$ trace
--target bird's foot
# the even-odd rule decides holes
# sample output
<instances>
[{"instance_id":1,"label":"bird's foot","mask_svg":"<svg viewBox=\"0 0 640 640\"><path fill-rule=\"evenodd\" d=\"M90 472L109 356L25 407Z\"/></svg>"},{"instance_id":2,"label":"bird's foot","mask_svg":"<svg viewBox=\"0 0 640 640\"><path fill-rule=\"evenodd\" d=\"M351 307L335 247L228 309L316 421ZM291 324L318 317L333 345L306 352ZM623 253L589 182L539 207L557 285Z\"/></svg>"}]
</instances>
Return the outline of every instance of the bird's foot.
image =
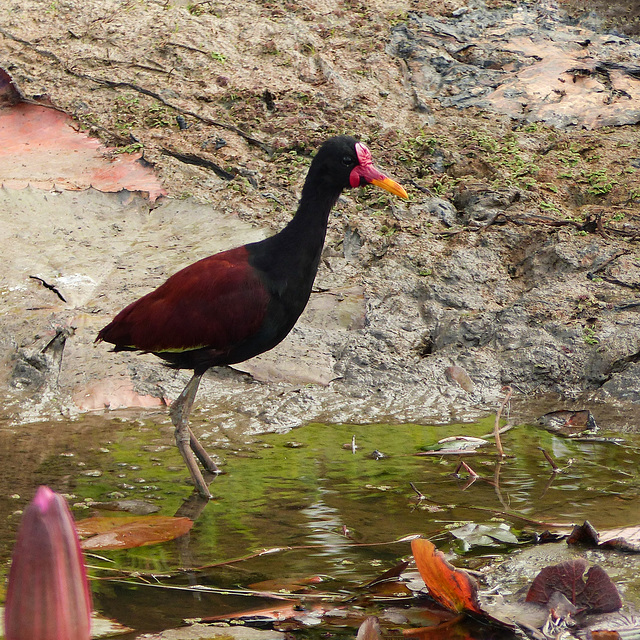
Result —
<instances>
[{"instance_id":1,"label":"bird's foot","mask_svg":"<svg viewBox=\"0 0 640 640\"><path fill-rule=\"evenodd\" d=\"M191 438L190 431L186 425L182 428L176 428L176 443L188 469L192 479L199 494L206 499L211 499L212 497L207 484L198 465L190 444Z\"/></svg>"},{"instance_id":2,"label":"bird's foot","mask_svg":"<svg viewBox=\"0 0 640 640\"><path fill-rule=\"evenodd\" d=\"M219 468L212 459L204 448L199 442L191 430L189 428L190 439L189 444L191 449L206 471L216 474L222 473Z\"/></svg>"}]
</instances>

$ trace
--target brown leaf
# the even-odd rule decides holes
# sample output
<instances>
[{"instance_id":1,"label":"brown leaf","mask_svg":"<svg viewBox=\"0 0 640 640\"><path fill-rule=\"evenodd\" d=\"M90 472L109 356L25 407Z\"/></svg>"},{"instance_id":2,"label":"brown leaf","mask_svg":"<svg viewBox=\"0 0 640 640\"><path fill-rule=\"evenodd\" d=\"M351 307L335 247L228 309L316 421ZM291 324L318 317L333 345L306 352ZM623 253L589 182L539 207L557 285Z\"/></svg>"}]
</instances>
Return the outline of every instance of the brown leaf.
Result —
<instances>
[{"instance_id":1,"label":"brown leaf","mask_svg":"<svg viewBox=\"0 0 640 640\"><path fill-rule=\"evenodd\" d=\"M97 517L79 521L76 526L81 537L93 536L81 542L81 547L86 550L124 549L160 543L174 539L187 533L193 527L193 521L187 518L177 518L161 516L144 516L116 517Z\"/></svg>"},{"instance_id":2,"label":"brown leaf","mask_svg":"<svg viewBox=\"0 0 640 640\"><path fill-rule=\"evenodd\" d=\"M584 609L589 613L604 613L614 611L620 608L622 604L617 588L603 569L597 566L592 566L586 574L586 583L583 577L588 563L581 558L543 568L533 582L526 597L526 601L547 605L556 591L563 594L569 601L580 609Z\"/></svg>"},{"instance_id":3,"label":"brown leaf","mask_svg":"<svg viewBox=\"0 0 640 640\"><path fill-rule=\"evenodd\" d=\"M596 529L586 520L583 525L576 525L567 539L567 544L583 544L591 546L597 546L599 543L599 535Z\"/></svg>"},{"instance_id":4,"label":"brown leaf","mask_svg":"<svg viewBox=\"0 0 640 640\"><path fill-rule=\"evenodd\" d=\"M382 636L378 618L374 616L369 616L360 626L357 633L356 640L381 640Z\"/></svg>"},{"instance_id":5,"label":"brown leaf","mask_svg":"<svg viewBox=\"0 0 640 640\"><path fill-rule=\"evenodd\" d=\"M574 437L579 435L586 431L598 431L598 426L594 417L590 411L585 409L576 411L564 410L560 410L547 413L540 417L540 421L545 427L549 431L569 437Z\"/></svg>"},{"instance_id":6,"label":"brown leaf","mask_svg":"<svg viewBox=\"0 0 640 640\"><path fill-rule=\"evenodd\" d=\"M233 620L242 620L245 624L250 625L251 621L258 620L268 620L280 622L293 619L303 614L300 608L300 603L286 600L283 597L282 602L275 602L269 606L258 607L212 616L200 618L199 621L204 622L215 622ZM310 603L304 608L304 613L312 612L318 615L322 615L329 611L329 605L324 605L320 603Z\"/></svg>"},{"instance_id":7,"label":"brown leaf","mask_svg":"<svg viewBox=\"0 0 640 640\"><path fill-rule=\"evenodd\" d=\"M630 552L640 552L640 525L626 527L615 529L611 529L599 532L586 520L583 525L576 525L573 530L567 541L568 544L583 544L605 548L610 548Z\"/></svg>"},{"instance_id":8,"label":"brown leaf","mask_svg":"<svg viewBox=\"0 0 640 640\"><path fill-rule=\"evenodd\" d=\"M425 539L414 539L411 544L412 551L420 574L425 583L431 597L448 610L456 612L468 611L484 615L479 603L477 595L477 585L474 579L465 571L456 568L447 561L442 553L429 541Z\"/></svg>"},{"instance_id":9,"label":"brown leaf","mask_svg":"<svg viewBox=\"0 0 640 640\"><path fill-rule=\"evenodd\" d=\"M405 598L413 597L413 593L405 583L395 580L391 580L384 582L377 582L367 590L368 595L378 598L390 599Z\"/></svg>"}]
</instances>

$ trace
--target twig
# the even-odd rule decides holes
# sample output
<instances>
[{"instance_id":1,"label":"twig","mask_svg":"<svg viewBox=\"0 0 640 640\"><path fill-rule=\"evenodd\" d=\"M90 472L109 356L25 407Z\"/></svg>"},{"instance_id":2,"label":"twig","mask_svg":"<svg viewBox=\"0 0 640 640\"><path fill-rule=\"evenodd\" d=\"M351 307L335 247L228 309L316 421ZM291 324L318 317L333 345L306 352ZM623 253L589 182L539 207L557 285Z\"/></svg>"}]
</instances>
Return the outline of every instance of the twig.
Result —
<instances>
[{"instance_id":1,"label":"twig","mask_svg":"<svg viewBox=\"0 0 640 640\"><path fill-rule=\"evenodd\" d=\"M635 239L639 234L635 231L628 231L609 227L605 228L600 219L581 222L573 220L560 220L546 216L539 215L519 216L520 217L511 216L503 212L499 212L490 220L486 223L475 227L466 227L444 231L435 236L439 238L443 238L450 237L465 232L482 232L490 227L503 221L520 226L531 225L529 226L542 225L547 225L553 227L563 227L570 226L579 231L585 231L589 233L596 231L604 235L606 233Z\"/></svg>"},{"instance_id":2,"label":"twig","mask_svg":"<svg viewBox=\"0 0 640 640\"><path fill-rule=\"evenodd\" d=\"M503 511L491 508L474 505L466 505L459 507L466 509L480 511L486 513L490 513L496 516L507 518L515 519L524 523L538 527L553 528L566 528L571 529L574 525L568 522L562 523L548 522L531 519L508 510ZM423 495L410 483L412 487L421 498L430 504L445 508L450 505L433 500Z\"/></svg>"},{"instance_id":3,"label":"twig","mask_svg":"<svg viewBox=\"0 0 640 640\"><path fill-rule=\"evenodd\" d=\"M627 283L615 278L607 276L596 276L609 283L624 287L629 288L636 290L640 289L640 283ZM587 274L588 278L591 274ZM592 277L588 279L594 279Z\"/></svg>"},{"instance_id":4,"label":"twig","mask_svg":"<svg viewBox=\"0 0 640 640\"><path fill-rule=\"evenodd\" d=\"M58 289L54 285L50 284L43 279L37 276L30 275L29 278L33 279L39 282L46 288L50 290L55 293L60 300L66 303L67 301Z\"/></svg>"},{"instance_id":5,"label":"twig","mask_svg":"<svg viewBox=\"0 0 640 640\"><path fill-rule=\"evenodd\" d=\"M499 434L501 435L513 429L514 425L512 424L508 424L510 425L506 425L499 430ZM486 439L487 438L491 438L495 437L495 431L490 432L492 433L485 434L480 436L480 438Z\"/></svg>"},{"instance_id":6,"label":"twig","mask_svg":"<svg viewBox=\"0 0 640 640\"><path fill-rule=\"evenodd\" d=\"M417 495L420 501L421 500L426 499L426 496L419 491L413 482L409 482L409 483L411 487Z\"/></svg>"},{"instance_id":7,"label":"twig","mask_svg":"<svg viewBox=\"0 0 640 640\"><path fill-rule=\"evenodd\" d=\"M513 393L512 387L508 386L503 388L504 391L506 389L507 393L498 410L496 414L494 429L494 435L497 449L498 453L501 457L505 457L504 449L503 449L500 436L500 419L503 411L505 407L508 403Z\"/></svg>"},{"instance_id":8,"label":"twig","mask_svg":"<svg viewBox=\"0 0 640 640\"><path fill-rule=\"evenodd\" d=\"M505 509L505 510L509 510L509 506L505 501L502 495L500 485L500 473L502 464L501 460L496 463L494 474L494 487L496 495L499 501Z\"/></svg>"},{"instance_id":9,"label":"twig","mask_svg":"<svg viewBox=\"0 0 640 640\"><path fill-rule=\"evenodd\" d=\"M543 453L543 454L546 459L552 468L553 472L555 473L559 473L560 471L559 467L557 465L553 459L550 455L544 448L540 447L537 448Z\"/></svg>"},{"instance_id":10,"label":"twig","mask_svg":"<svg viewBox=\"0 0 640 640\"><path fill-rule=\"evenodd\" d=\"M459 477L461 468L465 470L473 479L480 477L478 473L477 473L462 459L458 464L453 474Z\"/></svg>"},{"instance_id":11,"label":"twig","mask_svg":"<svg viewBox=\"0 0 640 640\"><path fill-rule=\"evenodd\" d=\"M607 266L622 256L631 252L627 248L619 251L605 261L597 267L591 271L587 273L587 278L592 280L594 275L600 271L604 270Z\"/></svg>"},{"instance_id":12,"label":"twig","mask_svg":"<svg viewBox=\"0 0 640 640\"><path fill-rule=\"evenodd\" d=\"M171 46L183 48L187 50L200 53L210 58L211 53L202 49L181 43L170 41L166 43Z\"/></svg>"},{"instance_id":13,"label":"twig","mask_svg":"<svg viewBox=\"0 0 640 640\"><path fill-rule=\"evenodd\" d=\"M411 179L410 178L407 182L407 183L413 186L423 193L433 197L433 192L428 188L418 184L415 180Z\"/></svg>"},{"instance_id":14,"label":"twig","mask_svg":"<svg viewBox=\"0 0 640 640\"><path fill-rule=\"evenodd\" d=\"M184 153L172 150L165 147L161 147L161 151L166 155L169 155L184 163L203 167L212 170L215 174L224 179L229 181L234 179L235 175L225 170L213 161L207 159L192 153Z\"/></svg>"},{"instance_id":15,"label":"twig","mask_svg":"<svg viewBox=\"0 0 640 640\"><path fill-rule=\"evenodd\" d=\"M146 88L130 82L120 81L113 81L101 78L96 78L84 73L74 71L70 69L65 69L71 74L77 77L84 79L113 88L127 88L153 98L171 109L199 120L207 124L228 130L233 132L245 139L249 143L260 148L270 155L272 152L271 148L265 143L246 133L234 125L230 125L196 113L187 109L183 109L167 100L156 92Z\"/></svg>"}]
</instances>

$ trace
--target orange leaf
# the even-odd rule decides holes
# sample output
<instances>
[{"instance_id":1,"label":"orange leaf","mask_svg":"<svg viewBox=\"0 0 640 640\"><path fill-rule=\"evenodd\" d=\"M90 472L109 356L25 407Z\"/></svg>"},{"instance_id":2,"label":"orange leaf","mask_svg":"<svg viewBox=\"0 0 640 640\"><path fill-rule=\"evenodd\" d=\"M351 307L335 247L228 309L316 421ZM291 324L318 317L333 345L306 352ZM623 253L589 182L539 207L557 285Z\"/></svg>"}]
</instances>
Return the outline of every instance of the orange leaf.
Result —
<instances>
[{"instance_id":1,"label":"orange leaf","mask_svg":"<svg viewBox=\"0 0 640 640\"><path fill-rule=\"evenodd\" d=\"M193 521L188 518L180 518L160 516L117 516L113 517L97 517L87 519L77 522L77 529L81 536L93 536L81 542L81 547L86 550L111 549L124 549L160 543L174 539L187 533L193 527Z\"/></svg>"},{"instance_id":2,"label":"orange leaf","mask_svg":"<svg viewBox=\"0 0 640 640\"><path fill-rule=\"evenodd\" d=\"M456 612L468 611L484 615L479 603L477 595L477 585L475 581L467 572L456 568L447 561L442 553L429 541L425 539L416 539L412 541L411 546L417 567L431 597L448 610Z\"/></svg>"}]
</instances>

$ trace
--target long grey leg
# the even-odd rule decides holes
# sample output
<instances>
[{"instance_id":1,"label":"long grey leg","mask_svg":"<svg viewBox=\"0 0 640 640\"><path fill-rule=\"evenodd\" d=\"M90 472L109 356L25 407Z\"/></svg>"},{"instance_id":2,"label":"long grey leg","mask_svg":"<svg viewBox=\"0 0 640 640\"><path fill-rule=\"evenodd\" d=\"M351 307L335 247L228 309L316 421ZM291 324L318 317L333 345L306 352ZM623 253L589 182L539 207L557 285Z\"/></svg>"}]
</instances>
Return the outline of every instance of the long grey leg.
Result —
<instances>
[{"instance_id":1,"label":"long grey leg","mask_svg":"<svg viewBox=\"0 0 640 640\"><path fill-rule=\"evenodd\" d=\"M196 461L196 455L208 472L217 472L218 468L195 437L188 425L188 420L203 373L195 373L181 393L171 406L170 411L170 416L175 428L176 443L186 464L191 476L198 491L203 497L210 498L211 494Z\"/></svg>"}]
</instances>

